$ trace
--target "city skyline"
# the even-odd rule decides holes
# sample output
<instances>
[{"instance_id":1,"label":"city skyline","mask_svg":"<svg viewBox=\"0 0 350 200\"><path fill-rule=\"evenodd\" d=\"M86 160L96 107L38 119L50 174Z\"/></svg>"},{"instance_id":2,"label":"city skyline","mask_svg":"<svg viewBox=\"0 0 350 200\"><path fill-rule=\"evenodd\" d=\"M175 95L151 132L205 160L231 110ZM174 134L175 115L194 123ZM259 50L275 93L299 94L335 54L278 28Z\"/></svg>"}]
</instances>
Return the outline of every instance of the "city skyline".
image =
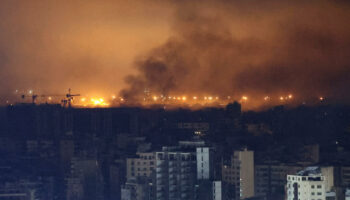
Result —
<instances>
[{"instance_id":1,"label":"city skyline","mask_svg":"<svg viewBox=\"0 0 350 200\"><path fill-rule=\"evenodd\" d=\"M350 67L350 0L90 0L0 0L0 200L350 200Z\"/></svg>"}]
</instances>

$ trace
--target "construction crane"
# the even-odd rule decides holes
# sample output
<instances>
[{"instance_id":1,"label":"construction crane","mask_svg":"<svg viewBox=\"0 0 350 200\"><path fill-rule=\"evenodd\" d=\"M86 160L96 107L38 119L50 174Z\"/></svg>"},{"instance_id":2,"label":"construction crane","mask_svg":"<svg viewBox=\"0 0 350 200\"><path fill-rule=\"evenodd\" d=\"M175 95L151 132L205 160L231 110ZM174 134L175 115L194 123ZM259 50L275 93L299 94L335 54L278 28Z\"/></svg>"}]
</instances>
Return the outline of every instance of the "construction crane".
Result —
<instances>
[{"instance_id":1,"label":"construction crane","mask_svg":"<svg viewBox=\"0 0 350 200\"><path fill-rule=\"evenodd\" d=\"M53 95L40 95L36 94L28 95L21 95L21 98L24 99L27 97L30 97L32 100L32 104L35 104L38 97L49 97L47 98L56 97L64 97L66 98L61 101L63 103L63 107L66 107L68 103L68 107L71 107L72 102L75 96L80 96L80 94L73 94L72 95L71 90L69 87L68 92L68 93L64 95L63 94Z\"/></svg>"},{"instance_id":2,"label":"construction crane","mask_svg":"<svg viewBox=\"0 0 350 200\"><path fill-rule=\"evenodd\" d=\"M32 99L32 104L35 104L36 100L37 99L39 95L35 94L29 95L23 95L25 94L21 95L21 98L24 99L27 97L31 97Z\"/></svg>"},{"instance_id":3,"label":"construction crane","mask_svg":"<svg viewBox=\"0 0 350 200\"><path fill-rule=\"evenodd\" d=\"M63 105L65 108L68 102L68 106L70 109L71 105L71 104L75 96L80 96L80 94L71 94L71 90L69 87L68 92L66 95L66 99L62 100Z\"/></svg>"},{"instance_id":4,"label":"construction crane","mask_svg":"<svg viewBox=\"0 0 350 200\"><path fill-rule=\"evenodd\" d=\"M67 96L65 95L43 95L34 94L30 95L21 95L21 98L24 99L27 97L30 97L32 100L32 104L35 104L37 99L40 97L45 98L43 97L47 97L50 101L52 98L52 97Z\"/></svg>"}]
</instances>

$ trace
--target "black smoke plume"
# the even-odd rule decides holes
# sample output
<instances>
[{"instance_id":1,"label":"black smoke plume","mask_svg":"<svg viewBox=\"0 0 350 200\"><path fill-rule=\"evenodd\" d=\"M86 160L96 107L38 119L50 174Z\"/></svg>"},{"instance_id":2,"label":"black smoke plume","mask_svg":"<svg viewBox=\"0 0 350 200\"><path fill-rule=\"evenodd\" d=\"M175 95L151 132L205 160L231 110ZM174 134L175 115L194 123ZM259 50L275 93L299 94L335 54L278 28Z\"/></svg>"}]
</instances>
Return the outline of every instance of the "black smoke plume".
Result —
<instances>
[{"instance_id":1,"label":"black smoke plume","mask_svg":"<svg viewBox=\"0 0 350 200\"><path fill-rule=\"evenodd\" d=\"M156 94L172 95L192 94L199 95L206 94L239 96L245 94L255 96L273 95L277 96L292 93L297 97L302 98L316 97L322 95L343 101L350 99L348 91L350 84L350 28L349 24L350 14L349 2L343 1L275 1L271 0L263 1L194 1L178 3L176 19L173 23L174 34L166 43L154 49L136 61L137 74L131 75L126 78L127 88L121 91L121 95L131 100L141 99L145 88Z\"/></svg>"}]
</instances>

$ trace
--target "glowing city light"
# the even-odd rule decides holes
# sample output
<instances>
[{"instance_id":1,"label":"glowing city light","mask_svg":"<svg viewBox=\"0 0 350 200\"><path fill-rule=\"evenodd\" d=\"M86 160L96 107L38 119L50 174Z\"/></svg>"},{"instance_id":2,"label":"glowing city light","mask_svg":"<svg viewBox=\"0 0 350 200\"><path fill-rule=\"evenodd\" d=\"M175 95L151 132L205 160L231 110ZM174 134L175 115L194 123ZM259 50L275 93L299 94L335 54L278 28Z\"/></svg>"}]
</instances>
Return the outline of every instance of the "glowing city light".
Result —
<instances>
[{"instance_id":1,"label":"glowing city light","mask_svg":"<svg viewBox=\"0 0 350 200\"><path fill-rule=\"evenodd\" d=\"M103 98L91 98L91 100L90 100L94 106L108 106L109 104L105 102Z\"/></svg>"},{"instance_id":2,"label":"glowing city light","mask_svg":"<svg viewBox=\"0 0 350 200\"><path fill-rule=\"evenodd\" d=\"M200 103L206 105L213 104L219 102L221 106L227 104L231 100L235 99L237 97L229 96L223 96L223 97L211 95L205 96L199 96L191 94L189 95L177 95L179 96L172 95L150 94L147 96L145 96L139 99L145 104L159 103L179 105L187 103L192 104ZM117 101L121 105L128 102L123 98L115 94L110 94L109 98L91 97L83 96L74 100L79 102L73 103L73 98L71 104L78 106L90 107L103 106L105 107L113 105L114 106L118 106ZM243 95L237 99L240 103L246 103L249 101L253 104L259 104L259 98L261 103L275 102L272 99L276 99L281 102L286 103L291 102L295 97L293 93L288 93L279 96L274 96L266 95L261 97L257 96L251 96ZM45 96L46 100L46 103L56 101L55 97L43 94L42 96ZM322 102L325 100L325 96L319 96L315 98ZM27 93L36 94L33 90L27 90ZM37 103L42 103L40 97L37 101ZM114 104L110 104L107 99L114 102Z\"/></svg>"}]
</instances>

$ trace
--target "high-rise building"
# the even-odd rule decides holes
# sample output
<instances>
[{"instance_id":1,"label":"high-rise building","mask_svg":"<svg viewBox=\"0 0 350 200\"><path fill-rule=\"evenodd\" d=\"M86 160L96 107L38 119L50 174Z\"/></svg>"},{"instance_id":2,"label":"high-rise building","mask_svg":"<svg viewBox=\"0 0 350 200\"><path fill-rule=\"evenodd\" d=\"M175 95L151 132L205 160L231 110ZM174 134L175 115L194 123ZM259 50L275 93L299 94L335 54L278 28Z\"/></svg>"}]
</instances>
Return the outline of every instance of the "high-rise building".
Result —
<instances>
[{"instance_id":1,"label":"high-rise building","mask_svg":"<svg viewBox=\"0 0 350 200\"><path fill-rule=\"evenodd\" d=\"M325 178L325 191L328 192L332 190L334 188L335 184L335 179L336 177L334 176L335 171L335 167L331 166L323 166L325 167L320 167L321 173Z\"/></svg>"},{"instance_id":2,"label":"high-rise building","mask_svg":"<svg viewBox=\"0 0 350 200\"><path fill-rule=\"evenodd\" d=\"M152 184L148 178L146 177L137 177L135 178L130 178L121 189L121 200L151 200L152 198L152 191L151 193Z\"/></svg>"},{"instance_id":3,"label":"high-rise building","mask_svg":"<svg viewBox=\"0 0 350 200\"><path fill-rule=\"evenodd\" d=\"M232 154L230 162L223 163L222 170L222 178L223 182L233 185L235 189L235 195L236 199L243 199L255 196L254 195L254 151L249 151L245 149L238 151L234 151L233 156Z\"/></svg>"},{"instance_id":4,"label":"high-rise building","mask_svg":"<svg viewBox=\"0 0 350 200\"><path fill-rule=\"evenodd\" d=\"M196 195L196 199L201 200L222 200L222 184L221 180L215 180L214 177L214 149L210 147L197 147L196 149L197 171L197 176Z\"/></svg>"},{"instance_id":5,"label":"high-rise building","mask_svg":"<svg viewBox=\"0 0 350 200\"><path fill-rule=\"evenodd\" d=\"M223 199L222 194L223 194L222 189L223 191L222 182L220 181L214 181L204 180L200 180L196 186L196 200L221 200Z\"/></svg>"},{"instance_id":6,"label":"high-rise building","mask_svg":"<svg viewBox=\"0 0 350 200\"><path fill-rule=\"evenodd\" d=\"M208 147L197 147L196 149L197 169L197 179L200 180L208 180L213 178L214 171L213 167L214 167L213 149Z\"/></svg>"},{"instance_id":7,"label":"high-rise building","mask_svg":"<svg viewBox=\"0 0 350 200\"><path fill-rule=\"evenodd\" d=\"M121 193L121 187L125 182L126 164L124 159L119 159L121 160L114 160L114 161L109 167L109 174L108 178L109 192L110 199L120 199Z\"/></svg>"},{"instance_id":8,"label":"high-rise building","mask_svg":"<svg viewBox=\"0 0 350 200\"><path fill-rule=\"evenodd\" d=\"M155 168L155 153L151 152L147 152L149 153L137 153L137 157L135 158L128 158L127 161L127 179L133 178L136 177L142 177L140 176L146 177L150 177Z\"/></svg>"},{"instance_id":9,"label":"high-rise building","mask_svg":"<svg viewBox=\"0 0 350 200\"><path fill-rule=\"evenodd\" d=\"M275 163L271 164L259 164L255 165L255 196L272 198L272 196L285 196L285 186L287 182L286 178L288 174L295 174L299 171L303 169L303 167L295 165L288 165L281 163Z\"/></svg>"},{"instance_id":10,"label":"high-rise building","mask_svg":"<svg viewBox=\"0 0 350 200\"><path fill-rule=\"evenodd\" d=\"M82 199L87 200L93 199L94 200L101 200L104 198L103 195L103 179L101 171L100 166L97 160L92 158L88 159L89 158L80 158L74 157L71 161L71 170L70 175L67 179L67 200L78 200Z\"/></svg>"},{"instance_id":11,"label":"high-rise building","mask_svg":"<svg viewBox=\"0 0 350 200\"><path fill-rule=\"evenodd\" d=\"M42 177L39 179L32 179L34 178L28 179L26 178L14 181L12 180L5 181L2 178L2 182L0 184L0 199L3 200L34 200L38 199L53 200L54 198L54 193L53 189L54 181L53 177Z\"/></svg>"},{"instance_id":12,"label":"high-rise building","mask_svg":"<svg viewBox=\"0 0 350 200\"><path fill-rule=\"evenodd\" d=\"M222 182L220 181L213 181L212 184L212 200L222 200Z\"/></svg>"},{"instance_id":13,"label":"high-rise building","mask_svg":"<svg viewBox=\"0 0 350 200\"><path fill-rule=\"evenodd\" d=\"M180 141L179 146L167 147L163 147L161 151L142 153L137 153L137 158L127 158L127 181L124 187L122 187L122 199L136 199L145 195L141 194L137 188L148 188L149 195L146 195L148 199L163 200L192 200L196 199L207 200L221 200L222 193L221 182L214 180L214 149L210 147L205 147L205 141L194 140L196 141ZM138 180L143 180L147 178L148 182L142 183Z\"/></svg>"},{"instance_id":14,"label":"high-rise building","mask_svg":"<svg viewBox=\"0 0 350 200\"><path fill-rule=\"evenodd\" d=\"M349 188L350 186L350 167L348 166L345 166L341 167L340 175L341 179L341 184L344 186Z\"/></svg>"},{"instance_id":15,"label":"high-rise building","mask_svg":"<svg viewBox=\"0 0 350 200\"><path fill-rule=\"evenodd\" d=\"M177 147L163 147L162 151L156 153L156 159L155 182L155 200L187 200L194 199L195 195L195 189L194 191L196 176L196 156L195 152L184 151Z\"/></svg>"},{"instance_id":16,"label":"high-rise building","mask_svg":"<svg viewBox=\"0 0 350 200\"><path fill-rule=\"evenodd\" d=\"M286 188L287 192L287 200L325 200L326 198L326 183L325 178L321 173L321 169L318 167L307 167L307 168L299 172L295 175L288 175L287 178L287 184Z\"/></svg>"},{"instance_id":17,"label":"high-rise building","mask_svg":"<svg viewBox=\"0 0 350 200\"><path fill-rule=\"evenodd\" d=\"M350 200L350 189L346 189L345 194L345 200Z\"/></svg>"}]
</instances>

